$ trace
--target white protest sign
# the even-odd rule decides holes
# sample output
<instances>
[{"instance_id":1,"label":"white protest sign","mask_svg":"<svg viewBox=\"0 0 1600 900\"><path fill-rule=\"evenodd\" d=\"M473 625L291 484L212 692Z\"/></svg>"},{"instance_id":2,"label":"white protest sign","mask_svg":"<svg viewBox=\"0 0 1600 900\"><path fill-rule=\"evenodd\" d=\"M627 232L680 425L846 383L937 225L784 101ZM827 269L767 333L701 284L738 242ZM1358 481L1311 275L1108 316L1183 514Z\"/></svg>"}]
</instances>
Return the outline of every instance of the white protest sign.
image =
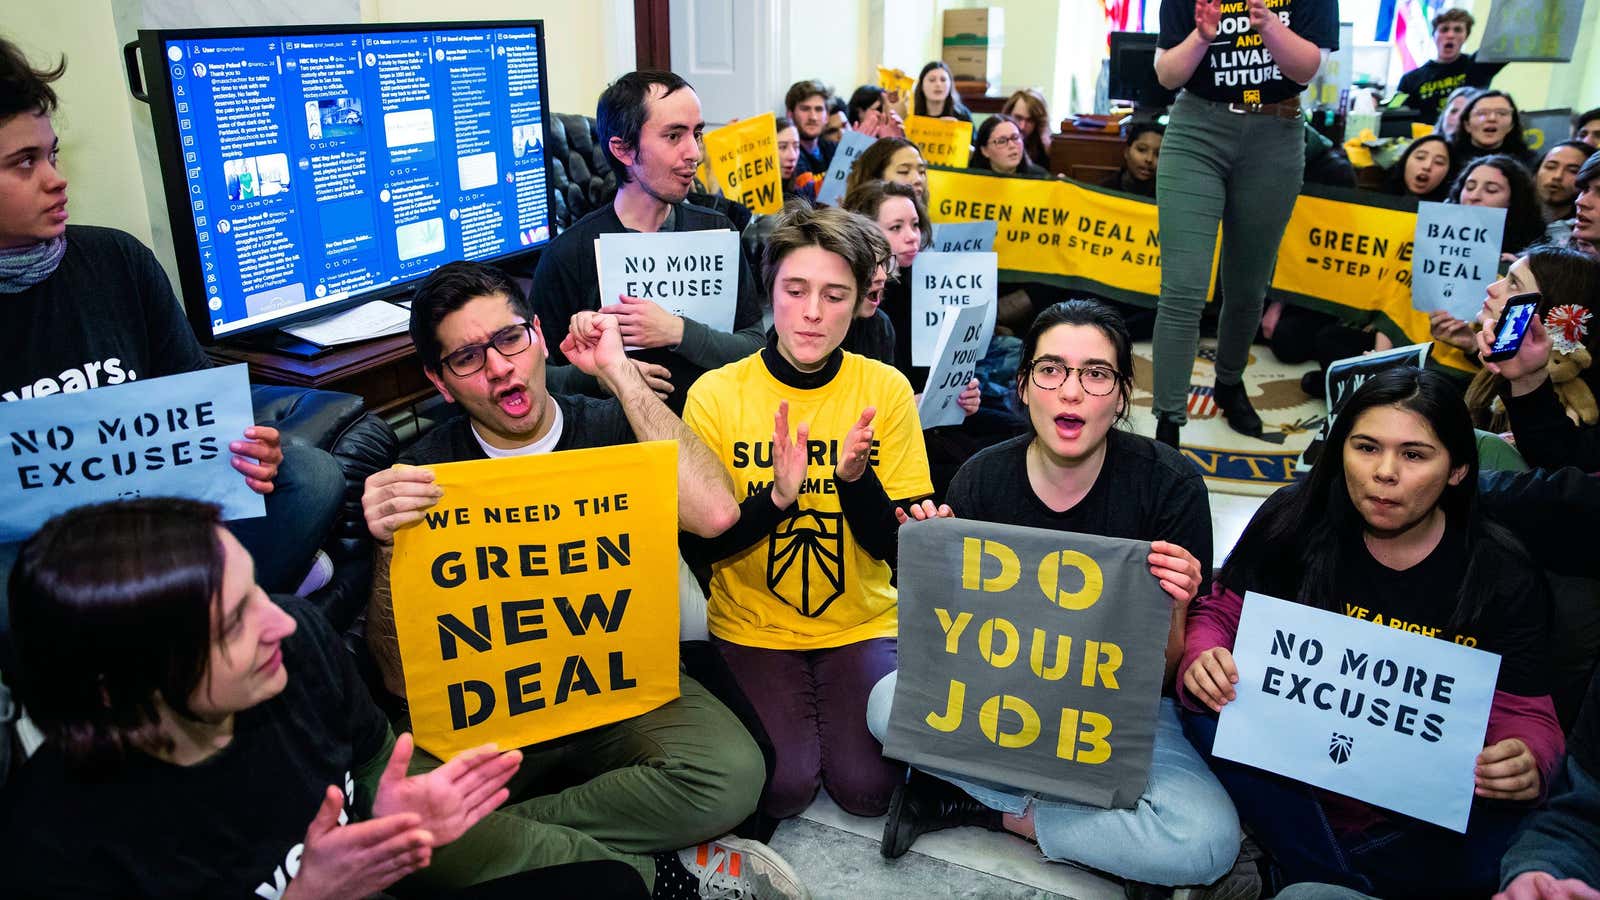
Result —
<instances>
[{"instance_id":1,"label":"white protest sign","mask_svg":"<svg viewBox=\"0 0 1600 900\"><path fill-rule=\"evenodd\" d=\"M739 281L739 235L729 229L689 232L623 233L604 234L596 239L596 261L602 305L616 303L620 295L653 301L671 313L697 321L717 331L733 332Z\"/></svg>"},{"instance_id":2,"label":"white protest sign","mask_svg":"<svg viewBox=\"0 0 1600 900\"><path fill-rule=\"evenodd\" d=\"M855 162L864 151L874 143L876 139L864 133L852 130L844 130L841 134L838 144L816 198L819 204L837 205L844 195L848 176Z\"/></svg>"},{"instance_id":3,"label":"white protest sign","mask_svg":"<svg viewBox=\"0 0 1600 900\"><path fill-rule=\"evenodd\" d=\"M1251 592L1246 596L1233 651L1238 674L1237 698L1222 708L1213 749L1214 755L1256 767L1464 833L1473 801L1475 759L1482 750L1500 662L1499 656L1463 645Z\"/></svg>"},{"instance_id":4,"label":"white protest sign","mask_svg":"<svg viewBox=\"0 0 1600 900\"><path fill-rule=\"evenodd\" d=\"M932 238L929 250L935 252L949 253L954 252L993 252L998 222L993 220L983 221L934 223L932 227Z\"/></svg>"},{"instance_id":5,"label":"white protest sign","mask_svg":"<svg viewBox=\"0 0 1600 900\"><path fill-rule=\"evenodd\" d=\"M1505 209L1423 201L1418 204L1412 264L1412 300L1414 308L1422 311L1445 310L1458 319L1470 322L1482 305L1484 288L1498 277L1498 266L1506 213Z\"/></svg>"},{"instance_id":6,"label":"white protest sign","mask_svg":"<svg viewBox=\"0 0 1600 900\"><path fill-rule=\"evenodd\" d=\"M992 335L993 322L985 322L989 308L969 305L944 316L935 356L936 362L930 371L918 408L919 418L924 429L940 426L960 424L966 417L956 399L974 377L976 364L983 357Z\"/></svg>"},{"instance_id":7,"label":"white protest sign","mask_svg":"<svg viewBox=\"0 0 1600 900\"><path fill-rule=\"evenodd\" d=\"M264 501L231 465L230 442L244 439L244 429L254 424L247 368L242 364L136 381L90 390L0 404L0 455L7 469L0 477L0 541L22 541L57 513L80 505L143 496L176 496L218 503L226 520L264 516Z\"/></svg>"},{"instance_id":8,"label":"white protest sign","mask_svg":"<svg viewBox=\"0 0 1600 900\"><path fill-rule=\"evenodd\" d=\"M924 252L917 255L912 271L912 305L910 326L912 331L912 365L917 366L932 366L945 312L952 308L982 305L986 307L984 327L991 335L995 324L998 268L996 252L947 253Z\"/></svg>"}]
</instances>

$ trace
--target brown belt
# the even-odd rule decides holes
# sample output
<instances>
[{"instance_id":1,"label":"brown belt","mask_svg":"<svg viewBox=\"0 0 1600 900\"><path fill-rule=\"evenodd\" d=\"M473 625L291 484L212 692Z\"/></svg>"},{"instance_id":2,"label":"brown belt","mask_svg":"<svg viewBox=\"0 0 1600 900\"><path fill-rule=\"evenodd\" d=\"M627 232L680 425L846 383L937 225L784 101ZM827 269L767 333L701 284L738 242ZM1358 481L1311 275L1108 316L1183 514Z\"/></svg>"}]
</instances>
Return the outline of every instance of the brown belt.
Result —
<instances>
[{"instance_id":1,"label":"brown belt","mask_svg":"<svg viewBox=\"0 0 1600 900\"><path fill-rule=\"evenodd\" d=\"M1284 119L1296 119L1302 116L1300 100L1298 95L1278 102L1266 104L1244 103L1229 103L1224 106L1231 112L1242 114L1250 114L1269 115Z\"/></svg>"}]
</instances>

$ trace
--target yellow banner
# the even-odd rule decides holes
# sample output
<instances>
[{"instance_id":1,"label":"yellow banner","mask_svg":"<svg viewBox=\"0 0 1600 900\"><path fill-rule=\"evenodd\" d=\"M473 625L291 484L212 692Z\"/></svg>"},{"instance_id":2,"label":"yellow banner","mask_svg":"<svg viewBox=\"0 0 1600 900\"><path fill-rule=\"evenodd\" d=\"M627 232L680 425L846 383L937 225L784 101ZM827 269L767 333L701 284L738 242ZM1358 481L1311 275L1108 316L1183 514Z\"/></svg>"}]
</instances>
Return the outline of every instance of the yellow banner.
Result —
<instances>
[{"instance_id":1,"label":"yellow banner","mask_svg":"<svg viewBox=\"0 0 1600 900\"><path fill-rule=\"evenodd\" d=\"M928 164L965 168L969 161L973 128L972 123L915 115L905 118L905 137L917 146Z\"/></svg>"},{"instance_id":2,"label":"yellow banner","mask_svg":"<svg viewBox=\"0 0 1600 900\"><path fill-rule=\"evenodd\" d=\"M709 165L725 196L741 204L755 213L775 213L781 211L783 204L781 178L776 142L775 115L769 112L704 133L703 137Z\"/></svg>"},{"instance_id":3,"label":"yellow banner","mask_svg":"<svg viewBox=\"0 0 1600 900\"><path fill-rule=\"evenodd\" d=\"M503 748L523 747L642 714L678 697L678 578L676 444L652 443L430 466L445 494L421 524L397 532L391 575L395 621L417 744L442 759L489 741Z\"/></svg>"},{"instance_id":4,"label":"yellow banner","mask_svg":"<svg viewBox=\"0 0 1600 900\"><path fill-rule=\"evenodd\" d=\"M1047 181L931 168L928 174L931 218L934 222L997 221L996 249L1002 273L1035 273L1076 282L1119 299L1153 305L1160 291L1160 250L1156 204L1146 199L1089 188L1071 181ZM1398 344L1431 341L1428 314L1411 308L1411 249L1416 217L1413 212L1302 193L1298 200L1281 245L1272 287L1287 299L1322 307L1356 321L1374 321ZM1458 350L1436 343L1432 360L1466 372L1476 369Z\"/></svg>"},{"instance_id":5,"label":"yellow banner","mask_svg":"<svg viewBox=\"0 0 1600 900\"><path fill-rule=\"evenodd\" d=\"M878 86L886 91L898 92L901 98L911 96L915 86L916 79L898 68L889 68L882 66L876 66Z\"/></svg>"}]
</instances>

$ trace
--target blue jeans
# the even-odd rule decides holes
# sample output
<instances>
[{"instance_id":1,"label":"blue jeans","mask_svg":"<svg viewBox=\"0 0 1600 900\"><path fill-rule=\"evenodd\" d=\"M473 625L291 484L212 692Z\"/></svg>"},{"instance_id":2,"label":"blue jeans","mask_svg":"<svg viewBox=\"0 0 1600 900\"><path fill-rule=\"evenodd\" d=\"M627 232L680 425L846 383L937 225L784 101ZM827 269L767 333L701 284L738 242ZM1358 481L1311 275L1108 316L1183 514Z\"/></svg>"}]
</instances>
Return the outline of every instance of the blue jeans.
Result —
<instances>
[{"instance_id":1,"label":"blue jeans","mask_svg":"<svg viewBox=\"0 0 1600 900\"><path fill-rule=\"evenodd\" d=\"M1466 835L1390 812L1384 820L1358 833L1336 831L1312 786L1255 768L1211 757L1217 722L1215 715L1183 712L1183 727L1194 747L1204 754L1236 805L1241 819L1281 872L1284 883L1317 882L1350 888L1379 897L1488 897L1498 889L1500 862L1528 809L1487 802L1474 803Z\"/></svg>"},{"instance_id":2,"label":"blue jeans","mask_svg":"<svg viewBox=\"0 0 1600 900\"><path fill-rule=\"evenodd\" d=\"M1076 863L1129 880L1160 885L1193 885L1214 883L1229 871L1237 858L1240 842L1239 822L1227 793L1183 735L1174 701L1164 697L1159 708L1148 787L1132 809L1107 809L1042 797L1027 791L936 771L928 772L955 785L983 804L1002 813L1021 816L1032 806L1036 839L1042 853L1050 859ZM898 673L890 673L874 687L867 706L868 729L881 741L887 730Z\"/></svg>"}]
</instances>

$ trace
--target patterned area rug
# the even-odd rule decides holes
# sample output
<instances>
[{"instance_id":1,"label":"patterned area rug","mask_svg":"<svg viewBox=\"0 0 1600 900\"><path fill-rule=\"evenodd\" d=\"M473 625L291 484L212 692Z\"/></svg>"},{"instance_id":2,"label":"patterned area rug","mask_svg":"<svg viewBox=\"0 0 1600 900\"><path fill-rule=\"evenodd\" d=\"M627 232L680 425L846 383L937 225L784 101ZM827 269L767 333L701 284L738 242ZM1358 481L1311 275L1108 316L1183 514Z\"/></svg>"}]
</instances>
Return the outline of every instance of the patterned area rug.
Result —
<instances>
[{"instance_id":1,"label":"patterned area rug","mask_svg":"<svg viewBox=\"0 0 1600 900\"><path fill-rule=\"evenodd\" d=\"M1324 401L1308 397L1299 387L1302 374L1315 368L1315 364L1284 365L1266 347L1254 346L1244 378L1252 404L1264 422L1265 433L1284 436L1283 444L1245 436L1230 429L1219 413L1211 396L1214 379L1215 341L1202 340L1192 372L1188 401L1188 422L1181 431L1181 452L1201 469L1211 490L1264 497L1295 479L1295 461L1313 437L1327 411ZM1156 423L1151 411L1151 344L1144 342L1135 344L1135 393L1130 418L1136 432L1154 437Z\"/></svg>"}]
</instances>

